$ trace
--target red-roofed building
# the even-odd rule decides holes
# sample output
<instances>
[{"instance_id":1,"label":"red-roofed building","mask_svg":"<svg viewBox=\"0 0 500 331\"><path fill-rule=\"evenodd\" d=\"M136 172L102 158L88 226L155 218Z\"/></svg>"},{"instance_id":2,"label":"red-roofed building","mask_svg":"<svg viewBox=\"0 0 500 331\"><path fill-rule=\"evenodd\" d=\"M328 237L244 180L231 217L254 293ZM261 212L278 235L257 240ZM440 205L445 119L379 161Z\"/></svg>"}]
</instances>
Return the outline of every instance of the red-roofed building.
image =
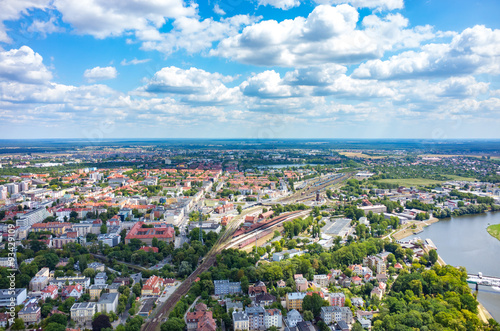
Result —
<instances>
[{"instance_id":1,"label":"red-roofed building","mask_svg":"<svg viewBox=\"0 0 500 331\"><path fill-rule=\"evenodd\" d=\"M54 285L49 285L42 290L42 299L44 300L48 298L49 297L52 299L56 299L58 296L58 286Z\"/></svg>"},{"instance_id":2,"label":"red-roofed building","mask_svg":"<svg viewBox=\"0 0 500 331\"><path fill-rule=\"evenodd\" d=\"M159 251L157 247L153 247L143 246L138 250L146 251L144 252L149 252L158 253L158 251Z\"/></svg>"},{"instance_id":3,"label":"red-roofed building","mask_svg":"<svg viewBox=\"0 0 500 331\"><path fill-rule=\"evenodd\" d=\"M63 299L64 300L65 300L70 297L73 297L78 300L80 298L84 291L82 285L78 284L74 285L65 286L62 291L61 295Z\"/></svg>"},{"instance_id":4,"label":"red-roofed building","mask_svg":"<svg viewBox=\"0 0 500 331\"><path fill-rule=\"evenodd\" d=\"M164 280L156 275L152 275L146 282L142 288L141 292L141 296L148 295L159 296L164 287Z\"/></svg>"},{"instance_id":5,"label":"red-roofed building","mask_svg":"<svg viewBox=\"0 0 500 331\"><path fill-rule=\"evenodd\" d=\"M223 205L222 205L215 208L215 212L220 214L225 213L234 209L234 205L232 203L228 203Z\"/></svg>"},{"instance_id":6,"label":"red-roofed building","mask_svg":"<svg viewBox=\"0 0 500 331\"><path fill-rule=\"evenodd\" d=\"M174 242L175 238L175 231L173 227L164 223L147 223L153 225L153 228L147 227L143 227L144 222L137 222L132 228L129 232L125 238L125 243L129 244L131 239L139 239L146 245L152 246L152 239L156 237L159 241L163 241L167 243Z\"/></svg>"},{"instance_id":7,"label":"red-roofed building","mask_svg":"<svg viewBox=\"0 0 500 331\"><path fill-rule=\"evenodd\" d=\"M215 321L213 320L213 316L212 312L207 310L207 305L200 303L195 306L196 312L187 312L186 317L187 331L214 331L217 329Z\"/></svg>"}]
</instances>

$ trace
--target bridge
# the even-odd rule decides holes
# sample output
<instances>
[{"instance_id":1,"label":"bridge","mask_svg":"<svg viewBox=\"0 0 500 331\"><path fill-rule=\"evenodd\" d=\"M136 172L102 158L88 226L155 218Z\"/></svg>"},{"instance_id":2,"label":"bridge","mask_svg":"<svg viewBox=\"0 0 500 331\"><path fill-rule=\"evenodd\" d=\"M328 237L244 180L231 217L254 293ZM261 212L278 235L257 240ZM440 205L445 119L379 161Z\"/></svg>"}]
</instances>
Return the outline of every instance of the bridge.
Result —
<instances>
[{"instance_id":1,"label":"bridge","mask_svg":"<svg viewBox=\"0 0 500 331\"><path fill-rule=\"evenodd\" d=\"M481 272L477 273L479 274L468 274L467 281L467 282L472 284L476 284L476 290L478 290L478 285L496 287L500 288L500 279L499 277L487 276L483 276Z\"/></svg>"}]
</instances>

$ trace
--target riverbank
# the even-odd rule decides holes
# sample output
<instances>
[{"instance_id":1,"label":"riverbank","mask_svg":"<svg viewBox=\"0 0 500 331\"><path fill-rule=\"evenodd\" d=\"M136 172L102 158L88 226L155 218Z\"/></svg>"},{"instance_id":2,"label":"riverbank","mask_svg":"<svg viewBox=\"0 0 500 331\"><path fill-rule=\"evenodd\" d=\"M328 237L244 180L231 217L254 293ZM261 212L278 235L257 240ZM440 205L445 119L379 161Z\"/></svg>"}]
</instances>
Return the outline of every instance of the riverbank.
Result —
<instances>
[{"instance_id":1,"label":"riverbank","mask_svg":"<svg viewBox=\"0 0 500 331\"><path fill-rule=\"evenodd\" d=\"M482 322L487 323L488 323L488 320L493 318L492 316L486 308L478 301L478 316ZM437 262L440 266L444 266L447 265L446 263L438 253L438 258ZM429 250L425 249L427 253L429 252L427 251Z\"/></svg>"},{"instance_id":2,"label":"riverbank","mask_svg":"<svg viewBox=\"0 0 500 331\"><path fill-rule=\"evenodd\" d=\"M487 231L490 235L499 240L500 240L500 224L495 224L487 227Z\"/></svg>"},{"instance_id":3,"label":"riverbank","mask_svg":"<svg viewBox=\"0 0 500 331\"><path fill-rule=\"evenodd\" d=\"M426 222L418 229L404 228L394 233L393 238L398 239L402 237L415 238L430 238L439 251L437 264L443 266L447 264L466 267L469 273L482 272L489 275L500 275L500 265L494 262L496 256L500 256L500 243L495 237L485 233L487 228L492 224L499 225L500 213L486 213L475 215L467 215ZM478 301L478 317L486 323L490 318L500 320L500 292L488 287L481 286L478 292L471 285L471 289ZM432 226L424 227L433 223L437 223Z\"/></svg>"},{"instance_id":4,"label":"riverbank","mask_svg":"<svg viewBox=\"0 0 500 331\"><path fill-rule=\"evenodd\" d=\"M400 240L412 235L417 234L423 231L423 229L431 224L435 223L439 221L439 219L432 217L428 220L424 221L410 221L401 229L392 234L392 238L396 240ZM412 226L416 226L413 229Z\"/></svg>"}]
</instances>

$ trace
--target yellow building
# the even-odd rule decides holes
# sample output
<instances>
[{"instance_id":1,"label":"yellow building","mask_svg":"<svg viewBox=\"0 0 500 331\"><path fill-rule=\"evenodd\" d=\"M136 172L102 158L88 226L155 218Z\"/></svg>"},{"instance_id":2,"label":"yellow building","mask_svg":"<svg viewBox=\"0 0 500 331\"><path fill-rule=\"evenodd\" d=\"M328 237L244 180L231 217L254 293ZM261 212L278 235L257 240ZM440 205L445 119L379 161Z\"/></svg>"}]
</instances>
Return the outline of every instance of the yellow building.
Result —
<instances>
[{"instance_id":1,"label":"yellow building","mask_svg":"<svg viewBox=\"0 0 500 331\"><path fill-rule=\"evenodd\" d=\"M291 293L287 293L286 298L286 306L288 310L297 309L295 310L302 311L302 303L304 298L307 294L306 293L298 292L295 292Z\"/></svg>"},{"instance_id":2,"label":"yellow building","mask_svg":"<svg viewBox=\"0 0 500 331\"><path fill-rule=\"evenodd\" d=\"M89 286L89 290L90 300L99 300L100 297L103 290L107 288L107 285L94 285L96 284Z\"/></svg>"}]
</instances>

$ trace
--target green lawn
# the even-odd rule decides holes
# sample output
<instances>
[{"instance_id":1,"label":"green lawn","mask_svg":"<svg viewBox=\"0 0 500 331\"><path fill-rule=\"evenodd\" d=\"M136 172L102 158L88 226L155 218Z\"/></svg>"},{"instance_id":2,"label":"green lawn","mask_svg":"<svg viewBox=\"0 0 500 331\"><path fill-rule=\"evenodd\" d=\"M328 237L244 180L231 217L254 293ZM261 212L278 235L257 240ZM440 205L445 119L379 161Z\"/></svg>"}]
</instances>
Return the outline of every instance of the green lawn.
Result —
<instances>
[{"instance_id":1,"label":"green lawn","mask_svg":"<svg viewBox=\"0 0 500 331\"><path fill-rule=\"evenodd\" d=\"M489 234L499 240L500 240L500 224L495 224L497 225L492 225L488 226L487 230Z\"/></svg>"},{"instance_id":2,"label":"green lawn","mask_svg":"<svg viewBox=\"0 0 500 331\"><path fill-rule=\"evenodd\" d=\"M440 184L444 182L442 181L429 179L419 178L407 178L403 179L383 179L377 180L377 182L384 183L398 184L399 185L409 187L414 186L412 187L419 186L425 186L433 184Z\"/></svg>"},{"instance_id":3,"label":"green lawn","mask_svg":"<svg viewBox=\"0 0 500 331\"><path fill-rule=\"evenodd\" d=\"M466 177L464 177L456 175L446 175L446 177L450 180L467 181L472 181L472 182L477 180L476 178Z\"/></svg>"}]
</instances>

